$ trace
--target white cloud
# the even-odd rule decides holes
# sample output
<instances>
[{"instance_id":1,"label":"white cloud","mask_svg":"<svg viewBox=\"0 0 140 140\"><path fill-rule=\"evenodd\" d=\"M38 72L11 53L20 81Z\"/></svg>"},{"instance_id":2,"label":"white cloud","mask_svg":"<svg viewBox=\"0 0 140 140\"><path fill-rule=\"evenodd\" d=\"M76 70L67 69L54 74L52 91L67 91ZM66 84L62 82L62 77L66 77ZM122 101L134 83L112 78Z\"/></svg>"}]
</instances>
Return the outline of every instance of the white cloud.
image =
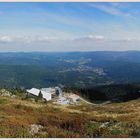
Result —
<instances>
[{"instance_id":1,"label":"white cloud","mask_svg":"<svg viewBox=\"0 0 140 140\"><path fill-rule=\"evenodd\" d=\"M96 8L108 14L119 16L131 17L131 14L127 12L125 12L120 8L120 4L119 6L117 5L112 5L114 4L107 6L108 5L99 4L95 4L97 5L93 4L89 6L92 6L90 7Z\"/></svg>"},{"instance_id":2,"label":"white cloud","mask_svg":"<svg viewBox=\"0 0 140 140\"><path fill-rule=\"evenodd\" d=\"M89 37L87 38L91 39L95 39L100 40L105 39L105 37L101 35L91 35L93 34L87 36Z\"/></svg>"},{"instance_id":3,"label":"white cloud","mask_svg":"<svg viewBox=\"0 0 140 140\"><path fill-rule=\"evenodd\" d=\"M73 39L69 38L69 39L58 38L50 36L45 35L29 36L5 36L0 36L0 45L0 50L2 51L6 50L4 51L92 51L111 50L128 50L140 49L139 47L140 43L140 39L133 38L129 38L125 37L121 39L115 38L117 39L112 38L112 39L99 34L91 34L83 36L77 38L73 37Z\"/></svg>"},{"instance_id":4,"label":"white cloud","mask_svg":"<svg viewBox=\"0 0 140 140\"><path fill-rule=\"evenodd\" d=\"M13 41L13 39L9 36L0 36L0 42L3 43L9 43Z\"/></svg>"},{"instance_id":5,"label":"white cloud","mask_svg":"<svg viewBox=\"0 0 140 140\"><path fill-rule=\"evenodd\" d=\"M36 43L34 42L39 43L50 43L59 39L55 37L43 36L25 36L27 37L23 37L19 38L20 41L24 41L24 43Z\"/></svg>"},{"instance_id":6,"label":"white cloud","mask_svg":"<svg viewBox=\"0 0 140 140\"><path fill-rule=\"evenodd\" d=\"M86 36L73 39L74 42L85 42L83 43L92 42L99 42L104 41L107 39L102 35L96 35L90 34Z\"/></svg>"}]
</instances>

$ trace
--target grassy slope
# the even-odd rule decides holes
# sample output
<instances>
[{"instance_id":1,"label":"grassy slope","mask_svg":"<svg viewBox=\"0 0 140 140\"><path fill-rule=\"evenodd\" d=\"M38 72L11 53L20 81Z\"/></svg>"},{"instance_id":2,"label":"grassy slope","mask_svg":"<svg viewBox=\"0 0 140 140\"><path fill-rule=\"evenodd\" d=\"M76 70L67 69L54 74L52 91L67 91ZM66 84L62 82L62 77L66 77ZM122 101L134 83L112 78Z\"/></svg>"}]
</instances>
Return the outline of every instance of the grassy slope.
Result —
<instances>
[{"instance_id":1,"label":"grassy slope","mask_svg":"<svg viewBox=\"0 0 140 140\"><path fill-rule=\"evenodd\" d=\"M63 106L53 105L51 102L46 104L42 103L32 103L34 102L8 97L0 97L0 136L3 137L75 137L132 137L140 137L140 131L139 133L140 125L140 104L139 99L123 103L115 103L103 105L88 105L84 104L79 106ZM39 133L32 135L28 132L31 124L39 124L43 126L43 128Z\"/></svg>"}]
</instances>

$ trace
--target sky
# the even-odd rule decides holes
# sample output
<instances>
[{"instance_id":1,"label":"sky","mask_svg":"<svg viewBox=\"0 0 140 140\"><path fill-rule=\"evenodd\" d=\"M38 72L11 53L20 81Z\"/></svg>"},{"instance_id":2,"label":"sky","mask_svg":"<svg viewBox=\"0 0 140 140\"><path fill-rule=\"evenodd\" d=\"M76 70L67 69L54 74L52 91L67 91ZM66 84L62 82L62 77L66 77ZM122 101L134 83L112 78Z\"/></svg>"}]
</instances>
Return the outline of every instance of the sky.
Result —
<instances>
[{"instance_id":1,"label":"sky","mask_svg":"<svg viewBox=\"0 0 140 140\"><path fill-rule=\"evenodd\" d=\"M40 2L33 3L25 2L10 2L0 2L0 52L11 51L52 51L59 51L63 52L72 51L117 51L136 50L140 50L140 3L133 3L123 2L119 3L115 2L111 3L107 2L83 2L79 3L71 2L72 3L64 2L51 2L53 3L47 2L42 3Z\"/></svg>"}]
</instances>

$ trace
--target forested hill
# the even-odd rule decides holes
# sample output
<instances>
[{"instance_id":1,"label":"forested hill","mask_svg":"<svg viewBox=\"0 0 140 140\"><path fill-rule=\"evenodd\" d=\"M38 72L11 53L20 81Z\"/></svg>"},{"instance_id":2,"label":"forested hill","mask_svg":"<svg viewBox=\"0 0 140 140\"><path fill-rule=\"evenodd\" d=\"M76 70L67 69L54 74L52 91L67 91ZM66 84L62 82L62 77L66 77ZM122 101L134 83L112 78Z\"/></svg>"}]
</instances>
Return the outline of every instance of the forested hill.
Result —
<instances>
[{"instance_id":1,"label":"forested hill","mask_svg":"<svg viewBox=\"0 0 140 140\"><path fill-rule=\"evenodd\" d=\"M17 87L23 87L27 88L34 87L46 87L50 86L63 85L67 87L91 88L94 86L105 85L115 84L134 83L140 82L140 51L128 51L126 52L52 52L48 53L44 52L35 52L25 53L21 52L13 53L0 53L0 86Z\"/></svg>"},{"instance_id":2,"label":"forested hill","mask_svg":"<svg viewBox=\"0 0 140 140\"><path fill-rule=\"evenodd\" d=\"M91 88L68 88L64 89L67 91L71 91L77 94L79 94L83 97L87 99L92 102L100 101L102 102L106 101L117 102L122 102L131 100L135 99L140 98L140 84L122 84L118 85L109 85L99 86Z\"/></svg>"}]
</instances>

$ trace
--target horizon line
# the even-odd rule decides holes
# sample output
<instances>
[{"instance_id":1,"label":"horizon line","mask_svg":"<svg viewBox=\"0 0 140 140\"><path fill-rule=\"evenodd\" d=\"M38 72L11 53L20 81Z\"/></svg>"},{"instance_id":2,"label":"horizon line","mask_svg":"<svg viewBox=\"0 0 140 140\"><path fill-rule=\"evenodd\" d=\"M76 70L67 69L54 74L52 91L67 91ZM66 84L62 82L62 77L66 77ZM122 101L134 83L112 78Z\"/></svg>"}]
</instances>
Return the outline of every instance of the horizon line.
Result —
<instances>
[{"instance_id":1,"label":"horizon line","mask_svg":"<svg viewBox=\"0 0 140 140\"><path fill-rule=\"evenodd\" d=\"M102 50L99 50L95 51L0 51L0 53L84 53L97 52L140 52L140 50L104 50L100 51Z\"/></svg>"}]
</instances>

